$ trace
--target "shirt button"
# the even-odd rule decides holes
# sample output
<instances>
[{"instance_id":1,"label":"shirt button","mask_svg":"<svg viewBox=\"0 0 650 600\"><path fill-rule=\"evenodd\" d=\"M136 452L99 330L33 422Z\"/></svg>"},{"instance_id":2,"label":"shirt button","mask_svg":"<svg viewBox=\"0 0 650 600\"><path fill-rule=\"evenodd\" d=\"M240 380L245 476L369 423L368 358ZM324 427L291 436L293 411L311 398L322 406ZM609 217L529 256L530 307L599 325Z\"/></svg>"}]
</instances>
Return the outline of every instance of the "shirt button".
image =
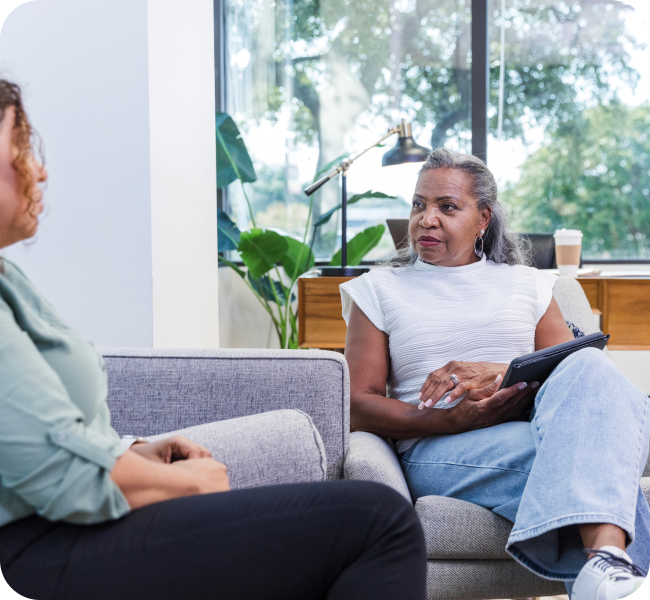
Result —
<instances>
[{"instance_id":1,"label":"shirt button","mask_svg":"<svg viewBox=\"0 0 650 600\"><path fill-rule=\"evenodd\" d=\"M67 436L65 432L63 431L57 431L55 435L55 440L59 442L62 442L66 440L67 438Z\"/></svg>"}]
</instances>

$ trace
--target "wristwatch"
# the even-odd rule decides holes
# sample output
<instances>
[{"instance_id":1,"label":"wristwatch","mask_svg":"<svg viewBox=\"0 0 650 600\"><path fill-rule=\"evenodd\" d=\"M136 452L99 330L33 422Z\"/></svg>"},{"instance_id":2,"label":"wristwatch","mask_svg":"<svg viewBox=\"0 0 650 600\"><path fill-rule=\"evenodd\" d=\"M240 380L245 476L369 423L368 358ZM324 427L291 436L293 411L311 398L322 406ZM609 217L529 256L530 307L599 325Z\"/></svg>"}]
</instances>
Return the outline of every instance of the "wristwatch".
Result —
<instances>
[{"instance_id":1,"label":"wristwatch","mask_svg":"<svg viewBox=\"0 0 650 600\"><path fill-rule=\"evenodd\" d=\"M125 448L129 448L133 445L137 443L149 443L143 436L123 435L121 439L121 443Z\"/></svg>"}]
</instances>

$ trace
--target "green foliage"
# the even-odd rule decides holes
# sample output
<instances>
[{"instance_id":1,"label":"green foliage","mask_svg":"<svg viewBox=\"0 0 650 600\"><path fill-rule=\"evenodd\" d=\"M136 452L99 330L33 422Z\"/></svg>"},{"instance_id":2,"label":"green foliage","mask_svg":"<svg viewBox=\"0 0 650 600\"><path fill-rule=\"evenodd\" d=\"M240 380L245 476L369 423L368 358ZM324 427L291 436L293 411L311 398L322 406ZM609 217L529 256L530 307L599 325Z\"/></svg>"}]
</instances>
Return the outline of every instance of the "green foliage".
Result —
<instances>
[{"instance_id":1,"label":"green foliage","mask_svg":"<svg viewBox=\"0 0 650 600\"><path fill-rule=\"evenodd\" d=\"M256 181L257 177L245 145L237 126L231 117L225 113L216 113L217 155L217 188L224 188L238 179L248 183Z\"/></svg>"},{"instance_id":2,"label":"green foliage","mask_svg":"<svg viewBox=\"0 0 650 600\"><path fill-rule=\"evenodd\" d=\"M285 257L289 248L287 238L271 230L263 230L256 227L249 231L242 232L238 250L242 260L249 270L253 278L257 279L263 276Z\"/></svg>"},{"instance_id":3,"label":"green foliage","mask_svg":"<svg viewBox=\"0 0 650 600\"><path fill-rule=\"evenodd\" d=\"M314 256L310 248L301 242L290 237L286 237L288 245L288 251L281 260L281 264L288 276L293 280L313 268L315 264Z\"/></svg>"},{"instance_id":4,"label":"green foliage","mask_svg":"<svg viewBox=\"0 0 650 600\"><path fill-rule=\"evenodd\" d=\"M385 194L381 192L372 192L370 189L368 192L353 195L347 202L348 206L366 198L396 199L396 197ZM342 208L342 204L338 204L338 205L320 216L320 218L315 222L314 227L318 227L328 222L335 212L336 212Z\"/></svg>"},{"instance_id":5,"label":"green foliage","mask_svg":"<svg viewBox=\"0 0 650 600\"><path fill-rule=\"evenodd\" d=\"M275 231L256 227L252 207L243 187L253 227L249 231L241 232L227 214L218 209L219 253L229 250L237 250L248 271L244 271L221 255L219 260L234 270L251 289L270 316L276 328L281 348L298 348L297 311L291 304L296 299L293 290L298 278L314 267L315 261L312 249L305 244L312 208L310 204L303 242L289 236L281 235ZM234 175L241 183L255 181L255 174L246 147L237 127L228 115L217 114L217 140L218 160L226 163L219 172L223 172L221 183ZM385 229L383 225L368 229L354 237L349 244L350 265L359 264L367 252L376 246ZM350 204L365 198L393 198L379 192L370 191L351 197ZM280 274L279 266L284 269L285 277ZM340 206L331 211L330 215L340 208ZM277 278L270 276L274 270ZM318 222L314 227L315 232L319 226Z\"/></svg>"},{"instance_id":6,"label":"green foliage","mask_svg":"<svg viewBox=\"0 0 650 600\"><path fill-rule=\"evenodd\" d=\"M349 266L354 266L360 264L364 256L378 244L385 230L385 226L382 224L368 228L356 235L348 242L347 249L347 262ZM342 254L340 248L333 257L330 263L331 266L341 266Z\"/></svg>"},{"instance_id":7,"label":"green foliage","mask_svg":"<svg viewBox=\"0 0 650 600\"><path fill-rule=\"evenodd\" d=\"M268 275L264 275L258 279L254 279L248 271L247 278L253 289L258 295L262 299L267 302L276 302L276 299L279 300L278 304L283 307L286 303L285 288L281 283L275 280L271 279Z\"/></svg>"},{"instance_id":8,"label":"green foliage","mask_svg":"<svg viewBox=\"0 0 650 600\"><path fill-rule=\"evenodd\" d=\"M650 107L646 104L632 110L617 102L608 105L595 107L561 124L549 133L549 143L529 157L522 167L520 182L506 188L502 196L511 209L515 227L521 231L550 232L561 227L583 230L583 252L584 256L609 258L650 257L650 123Z\"/></svg>"},{"instance_id":9,"label":"green foliage","mask_svg":"<svg viewBox=\"0 0 650 600\"><path fill-rule=\"evenodd\" d=\"M234 223L225 212L218 208L217 213L218 239L218 252L223 252L231 250L236 250L240 241L240 232Z\"/></svg>"},{"instance_id":10,"label":"green foliage","mask_svg":"<svg viewBox=\"0 0 650 600\"><path fill-rule=\"evenodd\" d=\"M277 72L288 69L294 80L294 96L313 118L302 117L296 122L298 137L310 138L319 121L320 102L318 90L328 78L328 52L342 57L373 100L371 109L392 121L395 105L386 99L397 93L421 125L434 123L430 141L433 148L443 146L449 137L456 137L470 129L471 85L471 1L414 0L407 10L396 10L390 0L329 0L325 5L316 0L280 0L275 3ZM626 31L625 20L629 9L625 4L608 0L568 3L563 0L553 0L543 3L526 0L508 0L505 18L506 32L506 91L503 133L506 138L523 136L522 121L526 119L540 125L560 123L583 109L577 91L599 101L615 97L615 80L634 84L638 76L629 65L628 49L638 44ZM500 11L496 8L490 11L490 102L496 107L499 81ZM286 15L292 13L293 48L304 48L304 56L284 56ZM396 35L400 41L400 54L395 56L390 42ZM393 81L396 74L401 79L397 90ZM496 128L496 115L491 121L491 128Z\"/></svg>"}]
</instances>

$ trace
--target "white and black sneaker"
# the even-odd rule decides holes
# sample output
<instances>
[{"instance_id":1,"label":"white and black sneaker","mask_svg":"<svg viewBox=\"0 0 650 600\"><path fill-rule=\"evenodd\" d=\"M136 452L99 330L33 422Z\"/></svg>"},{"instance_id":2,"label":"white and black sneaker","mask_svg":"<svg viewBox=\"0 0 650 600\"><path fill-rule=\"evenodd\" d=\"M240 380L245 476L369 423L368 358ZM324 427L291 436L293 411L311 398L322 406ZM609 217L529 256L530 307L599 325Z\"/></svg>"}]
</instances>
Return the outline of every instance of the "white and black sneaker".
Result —
<instances>
[{"instance_id":1,"label":"white and black sneaker","mask_svg":"<svg viewBox=\"0 0 650 600\"><path fill-rule=\"evenodd\" d=\"M596 553L583 567L574 583L570 600L618 600L632 594L641 586L645 579L646 573L634 564L628 555L622 550L613 546L605 546L598 550L585 549L586 553Z\"/></svg>"}]
</instances>

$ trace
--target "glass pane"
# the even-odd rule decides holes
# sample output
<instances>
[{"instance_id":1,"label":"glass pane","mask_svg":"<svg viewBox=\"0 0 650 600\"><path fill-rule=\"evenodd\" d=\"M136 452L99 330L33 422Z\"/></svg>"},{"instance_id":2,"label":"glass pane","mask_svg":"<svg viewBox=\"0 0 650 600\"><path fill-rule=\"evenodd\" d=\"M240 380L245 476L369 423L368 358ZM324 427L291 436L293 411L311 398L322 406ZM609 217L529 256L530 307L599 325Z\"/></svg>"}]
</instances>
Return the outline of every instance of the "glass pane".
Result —
<instances>
[{"instance_id":1,"label":"glass pane","mask_svg":"<svg viewBox=\"0 0 650 600\"><path fill-rule=\"evenodd\" d=\"M489 165L497 177L503 197L511 209L517 230L532 233L547 233L561 227L583 230L583 257L591 259L650 258L650 74L650 50L647 45L650 4L644 0L613 1L593 0L491 0L490 47L491 73Z\"/></svg>"},{"instance_id":2,"label":"glass pane","mask_svg":"<svg viewBox=\"0 0 650 600\"><path fill-rule=\"evenodd\" d=\"M470 151L470 45L471 17L469 0L230 0L227 10L227 39L228 61L227 96L228 111L240 127L258 175L258 181L248 187L257 225L276 228L299 237L307 219L309 200L302 192L320 169L345 153L356 153L373 144L402 118L413 123L414 138L422 145ZM373 149L352 165L348 179L348 195L374 190L399 197L391 200L363 200L350 207L348 239L368 226L384 222L386 218L408 217L418 165L381 168L381 157L397 140L396 135L388 139L384 148ZM315 241L316 256L328 259L340 245L340 220L338 212L321 230ZM340 182L335 178L314 195L314 212L316 218L340 203ZM249 225L249 217L238 181L229 188L230 209L242 229ZM368 259L384 256L395 250L388 232Z\"/></svg>"}]
</instances>

